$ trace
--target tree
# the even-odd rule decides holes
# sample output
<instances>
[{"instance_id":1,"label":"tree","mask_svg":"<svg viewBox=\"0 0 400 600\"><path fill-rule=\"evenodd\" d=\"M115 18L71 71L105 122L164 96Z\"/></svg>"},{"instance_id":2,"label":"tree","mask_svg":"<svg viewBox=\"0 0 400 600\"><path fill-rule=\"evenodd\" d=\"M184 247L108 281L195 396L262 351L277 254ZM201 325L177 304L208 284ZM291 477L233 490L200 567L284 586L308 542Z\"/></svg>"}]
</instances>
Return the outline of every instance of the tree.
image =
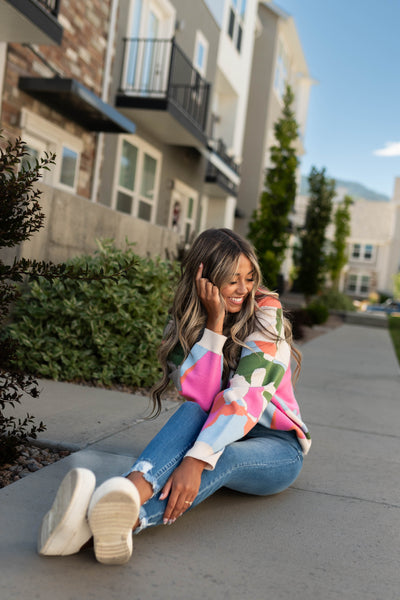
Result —
<instances>
[{"instance_id":1,"label":"tree","mask_svg":"<svg viewBox=\"0 0 400 600\"><path fill-rule=\"evenodd\" d=\"M347 261L347 256L346 252L347 244L347 239L351 231L350 223L351 219L350 211L350 207L353 203L353 199L347 194L337 208L334 217L335 233L327 263L331 278L333 288L337 290L339 286L339 281L341 272Z\"/></svg>"},{"instance_id":2,"label":"tree","mask_svg":"<svg viewBox=\"0 0 400 600\"><path fill-rule=\"evenodd\" d=\"M26 280L37 280L42 277L51 282L56 279L63 281L70 279L95 279L114 278L126 272L135 265L128 263L116 266L114 272L105 276L104 272L94 273L89 278L87 267L78 267L20 258L16 258L11 265L5 264L0 258L0 464L15 457L17 445L27 441L29 437L35 438L37 433L45 429L44 423L35 426L33 417L28 414L23 420L6 413L19 404L24 393L36 398L39 394L38 384L34 378L21 372L16 366L16 355L17 343L5 332L5 325L12 305L19 294L19 285ZM41 191L34 189L34 185L40 178L42 169L48 170L55 161L55 155L48 154L34 165L20 168L21 161L27 154L24 143L20 138L13 143L7 142L4 149L0 147L0 248L13 247L28 239L42 227L45 217L39 202Z\"/></svg>"},{"instance_id":3,"label":"tree","mask_svg":"<svg viewBox=\"0 0 400 600\"><path fill-rule=\"evenodd\" d=\"M282 115L275 124L274 128L276 143L271 149L271 162L273 166L266 172L265 183L265 189L261 196L259 208L254 211L249 226L249 238L252 242L257 252L263 277L270 288L276 288L278 281L278 276L289 242L290 229L289 214L294 204L296 193L296 172L299 162L296 155L295 142L298 137L298 125L295 119L292 107L294 96L289 84L284 94Z\"/></svg>"},{"instance_id":4,"label":"tree","mask_svg":"<svg viewBox=\"0 0 400 600\"><path fill-rule=\"evenodd\" d=\"M308 179L310 197L306 213L306 218L304 230L300 237L298 284L307 299L321 290L326 270L325 239L326 229L331 220L332 202L335 192L335 181L326 177L324 167L320 172L313 166Z\"/></svg>"}]
</instances>

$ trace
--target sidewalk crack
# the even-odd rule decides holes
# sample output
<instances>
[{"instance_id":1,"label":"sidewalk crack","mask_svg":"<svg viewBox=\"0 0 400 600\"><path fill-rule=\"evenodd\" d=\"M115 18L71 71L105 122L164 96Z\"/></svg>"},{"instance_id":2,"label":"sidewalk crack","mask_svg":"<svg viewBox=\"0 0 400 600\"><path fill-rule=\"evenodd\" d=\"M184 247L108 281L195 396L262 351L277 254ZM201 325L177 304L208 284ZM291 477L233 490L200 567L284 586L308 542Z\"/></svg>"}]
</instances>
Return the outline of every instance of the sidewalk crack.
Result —
<instances>
[{"instance_id":1,"label":"sidewalk crack","mask_svg":"<svg viewBox=\"0 0 400 600\"><path fill-rule=\"evenodd\" d=\"M353 500L375 504L384 506L392 508L400 508L400 504L394 504L389 502L373 500L361 497L349 495L341 494L336 494L329 492L325 492L311 489L307 489L295 486L291 486L290 489L303 492L316 494L338 498Z\"/></svg>"}]
</instances>

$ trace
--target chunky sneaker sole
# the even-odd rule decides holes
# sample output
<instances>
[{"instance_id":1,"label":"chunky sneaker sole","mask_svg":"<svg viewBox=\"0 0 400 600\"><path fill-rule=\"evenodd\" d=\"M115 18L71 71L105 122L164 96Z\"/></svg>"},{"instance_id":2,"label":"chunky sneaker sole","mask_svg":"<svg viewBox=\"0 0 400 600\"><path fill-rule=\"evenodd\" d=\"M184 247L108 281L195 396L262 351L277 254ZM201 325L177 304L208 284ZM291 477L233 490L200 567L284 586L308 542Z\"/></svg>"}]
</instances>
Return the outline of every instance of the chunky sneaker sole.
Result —
<instances>
[{"instance_id":1,"label":"chunky sneaker sole","mask_svg":"<svg viewBox=\"0 0 400 600\"><path fill-rule=\"evenodd\" d=\"M84 468L75 468L68 472L61 483L52 506L43 519L38 539L38 553L45 556L62 556L77 553L86 542L91 538L92 534L87 521L87 509L96 484L95 476L92 471Z\"/></svg>"},{"instance_id":2,"label":"chunky sneaker sole","mask_svg":"<svg viewBox=\"0 0 400 600\"><path fill-rule=\"evenodd\" d=\"M128 480L122 477L115 477L106 481L95 491L89 504L88 515L89 524L93 535L95 557L100 563L112 565L125 564L132 555L132 531L138 517L140 508L140 497L136 486Z\"/></svg>"}]
</instances>

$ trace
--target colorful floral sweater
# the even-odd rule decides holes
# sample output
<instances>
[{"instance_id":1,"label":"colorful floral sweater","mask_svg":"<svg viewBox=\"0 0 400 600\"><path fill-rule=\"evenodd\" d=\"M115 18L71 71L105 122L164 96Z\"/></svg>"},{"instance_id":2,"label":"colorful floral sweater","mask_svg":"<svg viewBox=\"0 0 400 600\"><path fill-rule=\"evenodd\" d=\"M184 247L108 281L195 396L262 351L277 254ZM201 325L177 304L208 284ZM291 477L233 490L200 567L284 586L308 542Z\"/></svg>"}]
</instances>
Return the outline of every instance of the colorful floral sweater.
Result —
<instances>
[{"instance_id":1,"label":"colorful floral sweater","mask_svg":"<svg viewBox=\"0 0 400 600\"><path fill-rule=\"evenodd\" d=\"M223 347L227 338L210 330L205 329L202 336L194 346L185 360L180 364L177 353L172 353L169 363L171 374L171 378L182 396L189 400L197 402L209 415L197 439L186 455L205 461L213 469L225 446L244 437L257 423L271 429L295 432L305 455L310 448L311 438L306 426L301 419L299 408L293 392L290 363L290 346L283 338L282 308L278 299L272 296L265 296L257 304L257 315L263 327L252 333L245 341L247 347L243 347L236 371L232 375L227 388L222 389Z\"/></svg>"}]
</instances>

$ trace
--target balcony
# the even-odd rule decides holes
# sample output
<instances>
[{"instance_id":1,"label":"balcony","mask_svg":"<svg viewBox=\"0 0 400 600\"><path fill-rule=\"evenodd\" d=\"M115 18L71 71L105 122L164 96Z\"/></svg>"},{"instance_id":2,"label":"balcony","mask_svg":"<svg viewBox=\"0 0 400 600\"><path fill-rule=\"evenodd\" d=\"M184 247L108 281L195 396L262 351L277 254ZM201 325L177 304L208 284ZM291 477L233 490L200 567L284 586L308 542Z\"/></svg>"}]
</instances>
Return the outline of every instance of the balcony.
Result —
<instances>
[{"instance_id":1,"label":"balcony","mask_svg":"<svg viewBox=\"0 0 400 600\"><path fill-rule=\"evenodd\" d=\"M122 68L119 88L116 99L116 106L127 116L166 144L197 147L199 149L207 145L206 126L210 86L202 77L174 40L129 38L124 40Z\"/></svg>"},{"instance_id":2,"label":"balcony","mask_svg":"<svg viewBox=\"0 0 400 600\"><path fill-rule=\"evenodd\" d=\"M4 42L9 42L39 44L48 45L61 44L63 29L58 20L59 9L61 0L0 0L0 40Z\"/></svg>"},{"instance_id":3,"label":"balcony","mask_svg":"<svg viewBox=\"0 0 400 600\"><path fill-rule=\"evenodd\" d=\"M212 140L209 144L209 152L208 161L205 179L206 183L206 191L210 196L219 197L223 197L227 195L237 196L238 192L238 188L240 181L240 168L233 158L228 154L226 146L220 138L219 140Z\"/></svg>"}]
</instances>

